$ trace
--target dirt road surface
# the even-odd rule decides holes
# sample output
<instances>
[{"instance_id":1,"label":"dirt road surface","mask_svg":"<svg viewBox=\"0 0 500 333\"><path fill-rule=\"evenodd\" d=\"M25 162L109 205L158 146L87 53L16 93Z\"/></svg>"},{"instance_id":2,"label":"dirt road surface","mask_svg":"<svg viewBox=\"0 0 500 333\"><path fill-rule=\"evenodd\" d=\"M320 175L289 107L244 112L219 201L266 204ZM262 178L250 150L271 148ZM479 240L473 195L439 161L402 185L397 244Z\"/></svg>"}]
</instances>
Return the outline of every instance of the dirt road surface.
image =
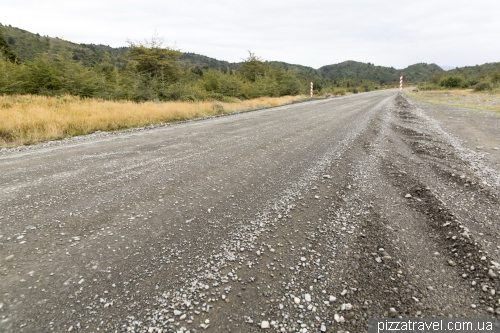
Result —
<instances>
[{"instance_id":1,"label":"dirt road surface","mask_svg":"<svg viewBox=\"0 0 500 333\"><path fill-rule=\"evenodd\" d=\"M105 133L0 152L0 332L365 332L368 318L395 317L492 317L500 315L500 223L498 150L494 149L499 137L500 118L494 113L461 115L462 127L452 126L454 109L420 104L391 89L309 102L191 122L116 133ZM474 136L474 131L491 138L489 150L467 146L456 133ZM487 120L488 129L483 133L480 129L475 117Z\"/></svg>"}]
</instances>

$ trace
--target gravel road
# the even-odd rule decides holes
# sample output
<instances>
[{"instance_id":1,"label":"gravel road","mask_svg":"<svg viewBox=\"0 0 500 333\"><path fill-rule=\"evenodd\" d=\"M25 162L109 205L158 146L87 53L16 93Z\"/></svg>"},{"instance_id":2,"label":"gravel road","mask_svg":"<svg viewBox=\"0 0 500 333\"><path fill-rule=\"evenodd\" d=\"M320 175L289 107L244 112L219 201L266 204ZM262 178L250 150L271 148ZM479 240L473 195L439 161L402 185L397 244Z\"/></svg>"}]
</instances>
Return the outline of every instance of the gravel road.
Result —
<instances>
[{"instance_id":1,"label":"gravel road","mask_svg":"<svg viewBox=\"0 0 500 333\"><path fill-rule=\"evenodd\" d=\"M0 332L365 332L368 318L393 317L492 317L500 315L500 251L499 164L489 163L482 152L466 147L429 109L392 89L327 99L226 116L115 133L102 133L30 147L0 151ZM497 127L500 118L491 116Z\"/></svg>"}]
</instances>

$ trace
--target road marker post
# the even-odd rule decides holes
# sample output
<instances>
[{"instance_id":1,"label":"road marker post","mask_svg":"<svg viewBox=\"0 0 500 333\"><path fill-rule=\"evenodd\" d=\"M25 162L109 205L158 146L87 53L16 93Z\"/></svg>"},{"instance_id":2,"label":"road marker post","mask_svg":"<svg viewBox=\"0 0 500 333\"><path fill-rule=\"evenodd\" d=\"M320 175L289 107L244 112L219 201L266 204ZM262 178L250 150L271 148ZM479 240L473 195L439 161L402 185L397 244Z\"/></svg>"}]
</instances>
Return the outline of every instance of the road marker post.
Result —
<instances>
[{"instance_id":1,"label":"road marker post","mask_svg":"<svg viewBox=\"0 0 500 333\"><path fill-rule=\"evenodd\" d=\"M311 82L310 85L310 97L312 100L313 94L313 82Z\"/></svg>"},{"instance_id":2,"label":"road marker post","mask_svg":"<svg viewBox=\"0 0 500 333\"><path fill-rule=\"evenodd\" d=\"M401 74L400 79L400 93L402 91L403 83L403 77Z\"/></svg>"}]
</instances>

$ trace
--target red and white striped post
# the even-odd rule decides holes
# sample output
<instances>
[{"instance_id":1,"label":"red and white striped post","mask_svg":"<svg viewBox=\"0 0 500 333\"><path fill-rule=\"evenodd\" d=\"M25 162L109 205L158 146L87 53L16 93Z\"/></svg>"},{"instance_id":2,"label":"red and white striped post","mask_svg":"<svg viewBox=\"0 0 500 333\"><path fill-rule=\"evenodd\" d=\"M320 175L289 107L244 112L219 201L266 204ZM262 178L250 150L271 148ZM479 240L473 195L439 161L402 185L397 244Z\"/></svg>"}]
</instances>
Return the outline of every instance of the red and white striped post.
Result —
<instances>
[{"instance_id":1,"label":"red and white striped post","mask_svg":"<svg viewBox=\"0 0 500 333\"><path fill-rule=\"evenodd\" d=\"M313 82L311 82L310 85L310 98L314 97L313 96Z\"/></svg>"},{"instance_id":2,"label":"red and white striped post","mask_svg":"<svg viewBox=\"0 0 500 333\"><path fill-rule=\"evenodd\" d=\"M402 91L403 83L403 77L401 74L400 79L400 93Z\"/></svg>"}]
</instances>

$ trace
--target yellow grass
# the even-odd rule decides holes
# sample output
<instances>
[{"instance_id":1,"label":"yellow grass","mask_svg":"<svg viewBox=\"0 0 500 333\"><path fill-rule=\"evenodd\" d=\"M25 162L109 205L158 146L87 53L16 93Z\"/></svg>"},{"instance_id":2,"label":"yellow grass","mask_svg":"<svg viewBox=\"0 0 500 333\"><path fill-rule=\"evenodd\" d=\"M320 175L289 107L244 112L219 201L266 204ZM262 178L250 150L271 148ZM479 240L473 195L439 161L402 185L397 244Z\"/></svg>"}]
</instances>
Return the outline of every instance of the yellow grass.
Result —
<instances>
[{"instance_id":1,"label":"yellow grass","mask_svg":"<svg viewBox=\"0 0 500 333\"><path fill-rule=\"evenodd\" d=\"M424 91L415 92L411 91L405 91L405 93L415 99L433 104L453 106L478 110L488 110L500 112L500 93L483 93L475 92L471 89L466 89L464 90L446 90Z\"/></svg>"},{"instance_id":2,"label":"yellow grass","mask_svg":"<svg viewBox=\"0 0 500 333\"><path fill-rule=\"evenodd\" d=\"M126 101L106 101L94 99L82 99L74 96L50 97L30 95L23 95L7 96L0 96L0 147L11 147L36 143L92 133L96 131L111 131L190 119L242 110L254 109L260 107L281 105L305 98L305 96L287 96L276 98L259 98L231 103L217 102L171 102L157 103L153 102L137 103Z\"/></svg>"}]
</instances>

